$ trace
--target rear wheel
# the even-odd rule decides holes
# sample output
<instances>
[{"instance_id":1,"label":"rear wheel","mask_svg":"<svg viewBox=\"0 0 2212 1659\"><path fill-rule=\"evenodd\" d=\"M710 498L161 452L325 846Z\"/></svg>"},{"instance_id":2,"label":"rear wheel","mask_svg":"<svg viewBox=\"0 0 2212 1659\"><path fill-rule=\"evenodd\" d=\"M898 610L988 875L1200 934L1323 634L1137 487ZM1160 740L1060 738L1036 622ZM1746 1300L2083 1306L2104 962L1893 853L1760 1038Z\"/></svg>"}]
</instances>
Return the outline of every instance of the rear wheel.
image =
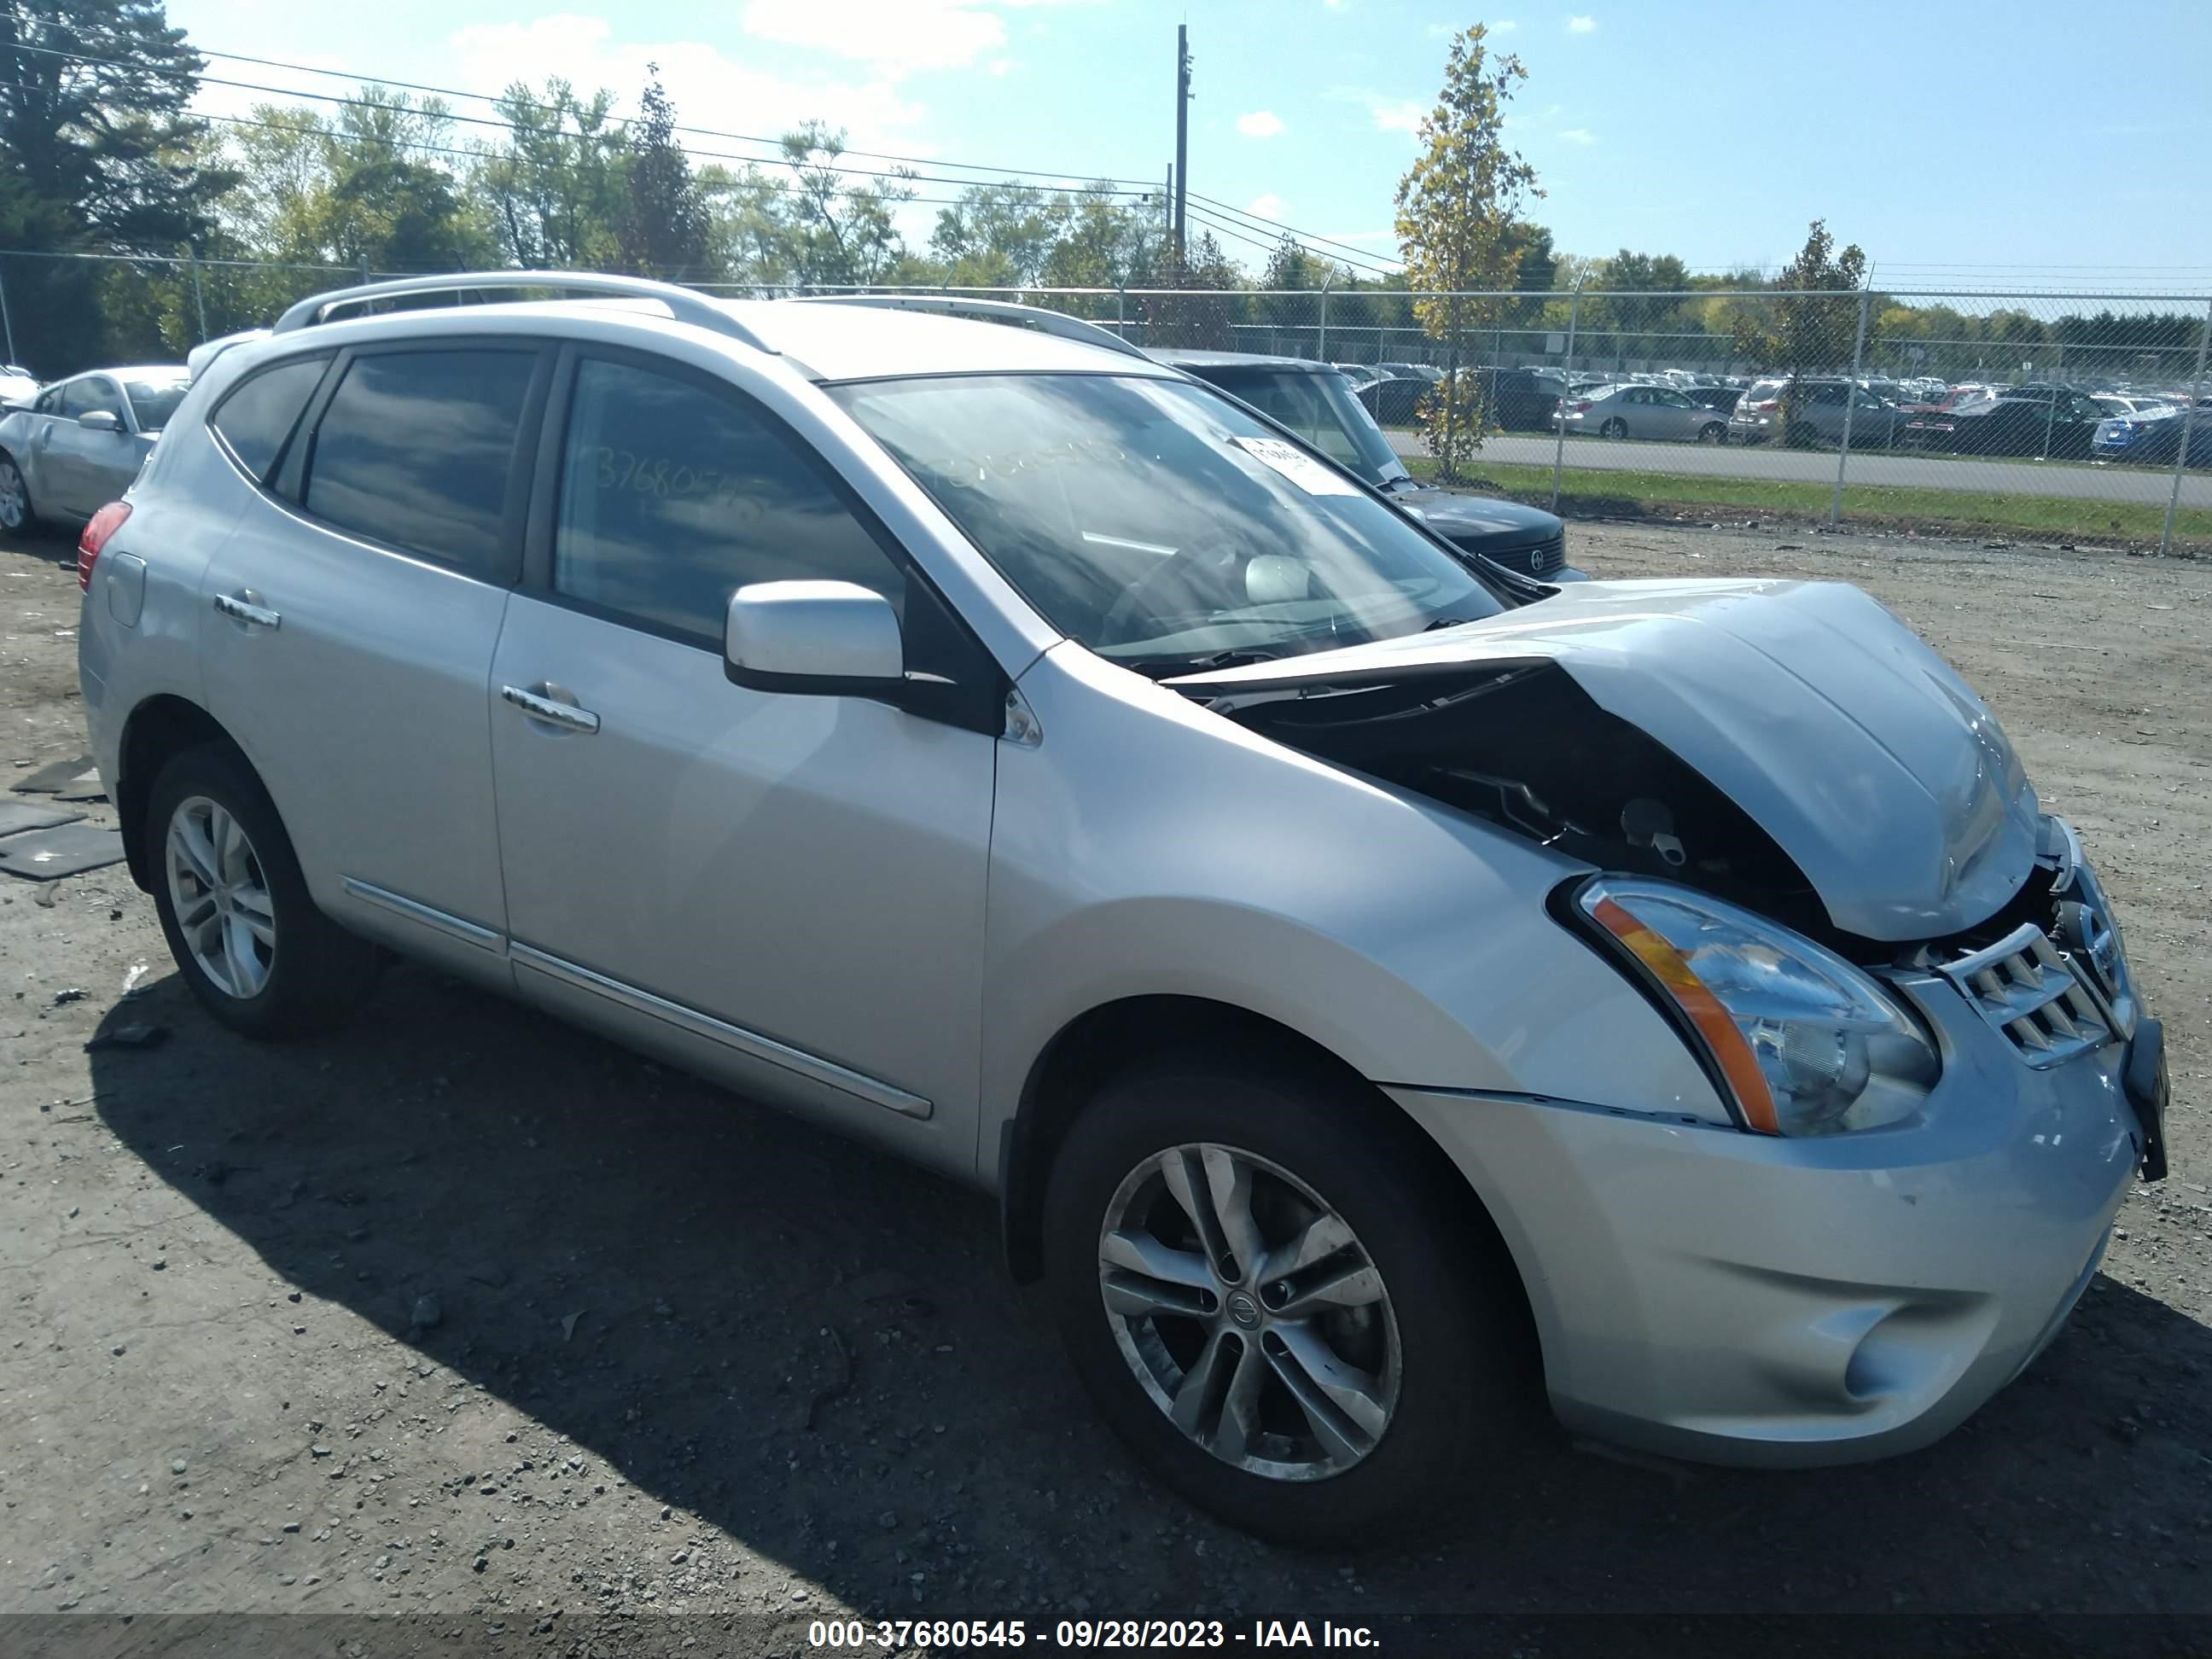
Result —
<instances>
[{"instance_id":1,"label":"rear wheel","mask_svg":"<svg viewBox=\"0 0 2212 1659\"><path fill-rule=\"evenodd\" d=\"M1607 420L1600 427L1600 435L1607 439L1619 440L1626 438L1628 430L1626 421L1617 416Z\"/></svg>"},{"instance_id":2,"label":"rear wheel","mask_svg":"<svg viewBox=\"0 0 2212 1659\"><path fill-rule=\"evenodd\" d=\"M1728 434L1728 428L1724 422L1715 422L1707 423L1700 428L1698 435L1698 442L1719 445L1725 442Z\"/></svg>"},{"instance_id":3,"label":"rear wheel","mask_svg":"<svg viewBox=\"0 0 2212 1659\"><path fill-rule=\"evenodd\" d=\"M26 482L13 457L0 453L0 535L12 539L27 536L36 529L38 522Z\"/></svg>"},{"instance_id":4,"label":"rear wheel","mask_svg":"<svg viewBox=\"0 0 2212 1659\"><path fill-rule=\"evenodd\" d=\"M1468 1195L1437 1176L1381 1102L1301 1074L1195 1057L1155 1063L1107 1085L1079 1120L1054 1164L1046 1205L1046 1279L1073 1362L1110 1425L1154 1474L1197 1504L1253 1533L1304 1547L1355 1547L1379 1541L1462 1489L1478 1462L1489 1478L1527 1444L1531 1395L1526 1322L1502 1247L1468 1222Z\"/></svg>"},{"instance_id":5,"label":"rear wheel","mask_svg":"<svg viewBox=\"0 0 2212 1659\"><path fill-rule=\"evenodd\" d=\"M161 769L151 790L143 831L145 866L152 873L157 910L173 957L198 1000L218 1021L248 1036L270 1039L306 1034L338 1024L361 1000L374 976L374 947L343 930L314 905L276 807L244 759L226 747L207 744L179 753Z\"/></svg>"}]
</instances>

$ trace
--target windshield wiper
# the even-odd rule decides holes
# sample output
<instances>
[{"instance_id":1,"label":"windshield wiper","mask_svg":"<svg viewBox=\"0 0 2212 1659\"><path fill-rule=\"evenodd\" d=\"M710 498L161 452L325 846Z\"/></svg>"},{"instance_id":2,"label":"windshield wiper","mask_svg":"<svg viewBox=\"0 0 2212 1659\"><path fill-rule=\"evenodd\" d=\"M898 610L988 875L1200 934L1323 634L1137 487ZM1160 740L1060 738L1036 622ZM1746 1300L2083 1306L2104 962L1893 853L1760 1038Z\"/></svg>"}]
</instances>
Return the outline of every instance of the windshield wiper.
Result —
<instances>
[{"instance_id":1,"label":"windshield wiper","mask_svg":"<svg viewBox=\"0 0 2212 1659\"><path fill-rule=\"evenodd\" d=\"M1469 622L1476 619L1446 616L1437 617L1424 626L1422 632L1436 631L1443 629L1464 625Z\"/></svg>"},{"instance_id":2,"label":"windshield wiper","mask_svg":"<svg viewBox=\"0 0 2212 1659\"><path fill-rule=\"evenodd\" d=\"M1120 665L1156 679L1190 673L1212 672L1250 665L1277 659L1280 653L1273 651L1231 648L1206 656L1141 658L1119 660Z\"/></svg>"}]
</instances>

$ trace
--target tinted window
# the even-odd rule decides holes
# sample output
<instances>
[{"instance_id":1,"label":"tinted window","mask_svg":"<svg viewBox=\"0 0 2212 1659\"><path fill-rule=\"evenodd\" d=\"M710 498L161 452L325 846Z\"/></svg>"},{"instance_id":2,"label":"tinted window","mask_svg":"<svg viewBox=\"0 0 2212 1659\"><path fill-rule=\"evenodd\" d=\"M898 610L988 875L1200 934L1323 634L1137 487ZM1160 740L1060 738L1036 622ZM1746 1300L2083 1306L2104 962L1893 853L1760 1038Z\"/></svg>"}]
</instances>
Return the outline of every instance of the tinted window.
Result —
<instances>
[{"instance_id":1,"label":"tinted window","mask_svg":"<svg viewBox=\"0 0 2212 1659\"><path fill-rule=\"evenodd\" d=\"M257 480L264 478L326 367L327 358L317 357L283 363L251 377L226 397L210 422L244 469Z\"/></svg>"},{"instance_id":2,"label":"tinted window","mask_svg":"<svg viewBox=\"0 0 2212 1659\"><path fill-rule=\"evenodd\" d=\"M70 382L64 389L60 412L65 417L75 418L90 411L101 410L114 414L119 421L124 416L121 403L111 383L100 376L88 376Z\"/></svg>"},{"instance_id":3,"label":"tinted window","mask_svg":"<svg viewBox=\"0 0 2212 1659\"><path fill-rule=\"evenodd\" d=\"M1262 411L1370 483L1403 475L1405 467L1363 404L1352 394L1341 376L1284 370L1208 369L1192 371Z\"/></svg>"},{"instance_id":4,"label":"tinted window","mask_svg":"<svg viewBox=\"0 0 2212 1659\"><path fill-rule=\"evenodd\" d=\"M551 580L557 592L720 647L729 597L741 585L785 580L842 580L867 587L902 605L903 576L795 443L736 396L630 365L587 359L579 365L564 445Z\"/></svg>"},{"instance_id":5,"label":"tinted window","mask_svg":"<svg viewBox=\"0 0 2212 1659\"><path fill-rule=\"evenodd\" d=\"M496 568L515 438L536 361L533 352L457 350L395 353L357 358L349 367L317 426L303 503L310 512L336 526L484 574Z\"/></svg>"}]
</instances>

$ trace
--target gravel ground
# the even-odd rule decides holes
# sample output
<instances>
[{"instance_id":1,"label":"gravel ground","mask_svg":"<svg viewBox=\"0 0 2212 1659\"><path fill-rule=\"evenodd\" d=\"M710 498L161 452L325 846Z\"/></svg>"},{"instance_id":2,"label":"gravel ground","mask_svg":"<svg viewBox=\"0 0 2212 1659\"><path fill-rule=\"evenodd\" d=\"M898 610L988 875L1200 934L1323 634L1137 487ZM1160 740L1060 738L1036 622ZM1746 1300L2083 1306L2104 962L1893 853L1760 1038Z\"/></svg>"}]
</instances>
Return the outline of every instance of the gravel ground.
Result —
<instances>
[{"instance_id":1,"label":"gravel ground","mask_svg":"<svg viewBox=\"0 0 2212 1659\"><path fill-rule=\"evenodd\" d=\"M1576 526L1574 556L1599 575L1782 574L1861 582L1941 647L1990 696L2051 805L2081 825L2124 914L2139 979L2170 1030L2174 1175L2130 1196L2102 1276L2035 1370L1938 1447L1887 1464L1786 1476L1684 1468L1558 1447L1524 1490L1482 1493L1421 1547L1326 1560L1270 1549L1211 1523L1137 1478L1081 1398L1042 1316L1002 1276L990 1206L975 1196L418 969L395 969L349 1032L313 1048L253 1048L198 1014L168 961L150 903L119 866L44 887L0 876L0 1613L434 1613L508 1652L578 1652L583 1631L714 1630L702 1651L793 1651L813 1616L1279 1616L1744 1611L2204 1613L2212 1608L2212 1203L2205 1139L2212 1032L2206 856L2212 823L2211 569L2197 564L1902 539ZM0 552L0 770L82 751L67 548ZM159 1048L84 1052L94 1033L133 1022L170 1028Z\"/></svg>"}]
</instances>

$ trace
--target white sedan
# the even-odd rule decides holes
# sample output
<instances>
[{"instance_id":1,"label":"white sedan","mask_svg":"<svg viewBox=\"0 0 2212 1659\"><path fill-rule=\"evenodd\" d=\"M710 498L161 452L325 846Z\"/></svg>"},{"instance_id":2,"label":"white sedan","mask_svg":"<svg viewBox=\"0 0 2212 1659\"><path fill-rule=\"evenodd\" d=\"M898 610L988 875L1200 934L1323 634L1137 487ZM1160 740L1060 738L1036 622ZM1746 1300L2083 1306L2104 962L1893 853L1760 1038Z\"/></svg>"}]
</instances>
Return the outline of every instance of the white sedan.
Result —
<instances>
[{"instance_id":1,"label":"white sedan","mask_svg":"<svg viewBox=\"0 0 2212 1659\"><path fill-rule=\"evenodd\" d=\"M1594 388L1564 403L1557 417L1569 434L1587 433L1611 439L1631 438L1719 443L1726 440L1729 419L1723 413L1697 403L1673 387L1652 385L1616 385Z\"/></svg>"}]
</instances>

